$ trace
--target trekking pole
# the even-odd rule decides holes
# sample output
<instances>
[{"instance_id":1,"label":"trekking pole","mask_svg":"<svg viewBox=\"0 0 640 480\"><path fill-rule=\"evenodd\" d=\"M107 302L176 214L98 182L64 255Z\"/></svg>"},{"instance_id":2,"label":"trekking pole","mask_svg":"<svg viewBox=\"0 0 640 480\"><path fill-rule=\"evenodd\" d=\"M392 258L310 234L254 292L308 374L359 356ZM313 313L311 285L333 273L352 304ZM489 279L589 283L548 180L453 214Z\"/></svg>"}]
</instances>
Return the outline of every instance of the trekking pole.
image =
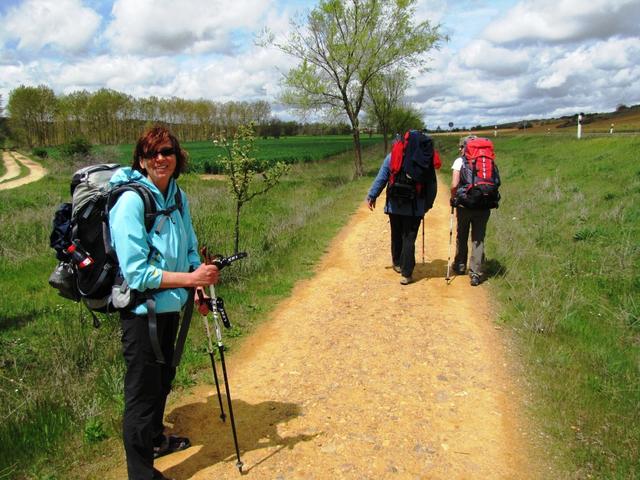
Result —
<instances>
[{"instance_id":1,"label":"trekking pole","mask_svg":"<svg viewBox=\"0 0 640 480\"><path fill-rule=\"evenodd\" d=\"M454 212L454 208L452 205L451 209L450 224L450 233L449 238L448 255L447 266L446 281L448 285L450 281L450 270L451 256L452 238L453 226Z\"/></svg>"},{"instance_id":2,"label":"trekking pole","mask_svg":"<svg viewBox=\"0 0 640 480\"><path fill-rule=\"evenodd\" d=\"M424 215L422 218L422 262L424 265L425 261L425 232Z\"/></svg>"},{"instance_id":3,"label":"trekking pole","mask_svg":"<svg viewBox=\"0 0 640 480\"><path fill-rule=\"evenodd\" d=\"M242 474L243 461L241 461L238 442L229 384L224 355L224 346L222 340L222 334L218 314L219 314L223 324L226 328L230 328L231 325L225 310L222 298L217 297L213 283L209 287L210 298L208 305L213 314L213 323L217 341L218 351L222 368L223 376L227 398L227 403L237 459L236 466ZM202 247L201 252L206 264L213 264L217 266L219 270L229 265L233 262L247 256L246 252L240 252L225 258L219 255L213 256L208 255L206 247Z\"/></svg>"},{"instance_id":4,"label":"trekking pole","mask_svg":"<svg viewBox=\"0 0 640 480\"><path fill-rule=\"evenodd\" d=\"M221 413L220 414L220 418L224 423L226 420L226 416L224 412L216 366L215 363L215 358L212 341L209 323L207 319L207 315L203 315L203 321L205 328L208 344L208 353L210 357L211 364L213 372L213 376L217 393L218 400ZM206 303L202 290L198 290L199 299L201 303ZM209 306L209 308L213 313L214 316L218 313Z\"/></svg>"}]
</instances>

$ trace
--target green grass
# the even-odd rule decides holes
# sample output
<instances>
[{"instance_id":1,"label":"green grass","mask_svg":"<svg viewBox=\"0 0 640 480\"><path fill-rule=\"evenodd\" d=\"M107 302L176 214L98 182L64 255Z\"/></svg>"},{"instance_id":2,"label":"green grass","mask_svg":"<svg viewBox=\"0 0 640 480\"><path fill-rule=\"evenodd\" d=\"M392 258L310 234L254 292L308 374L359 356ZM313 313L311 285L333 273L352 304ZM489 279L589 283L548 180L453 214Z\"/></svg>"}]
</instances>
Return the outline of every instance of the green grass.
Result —
<instances>
[{"instance_id":1,"label":"green grass","mask_svg":"<svg viewBox=\"0 0 640 480\"><path fill-rule=\"evenodd\" d=\"M493 275L490 284L501 305L499 321L513 328L519 339L534 391L536 414L544 429L555 441L554 447L564 454L567 469L573 478L640 479L640 166L637 162L640 137L570 139L539 136L496 139L497 158L503 182L501 207L493 213L489 223L487 245L488 271ZM455 157L455 146L449 145L447 159Z\"/></svg>"},{"instance_id":2,"label":"green grass","mask_svg":"<svg viewBox=\"0 0 640 480\"><path fill-rule=\"evenodd\" d=\"M43 162L52 174L37 183L0 193L0 288L4 293L0 299L0 403L3 407L3 420L0 424L0 478L78 478L77 464L92 464L107 451L120 452L120 417L122 409L122 379L124 370L120 352L118 318L104 321L101 328L94 329L86 312L80 306L56 296L46 281L56 262L48 243L52 216L57 204L68 199L69 178L76 165L65 165L54 158ZM290 173L274 190L245 206L242 213L240 246L250 257L224 271L218 293L224 297L234 328L225 333L225 344L232 352L240 338L251 332L279 300L287 296L295 282L310 275L329 242L360 202L380 163L379 146L366 155L367 177L352 183L353 163L351 152L343 154L334 159L293 165ZM195 227L200 241L209 245L213 252L232 253L234 211L225 181L204 181L189 173L179 180L188 194ZM210 368L205 350L205 338L199 321L194 320L176 381L178 390L202 382L210 383Z\"/></svg>"}]
</instances>

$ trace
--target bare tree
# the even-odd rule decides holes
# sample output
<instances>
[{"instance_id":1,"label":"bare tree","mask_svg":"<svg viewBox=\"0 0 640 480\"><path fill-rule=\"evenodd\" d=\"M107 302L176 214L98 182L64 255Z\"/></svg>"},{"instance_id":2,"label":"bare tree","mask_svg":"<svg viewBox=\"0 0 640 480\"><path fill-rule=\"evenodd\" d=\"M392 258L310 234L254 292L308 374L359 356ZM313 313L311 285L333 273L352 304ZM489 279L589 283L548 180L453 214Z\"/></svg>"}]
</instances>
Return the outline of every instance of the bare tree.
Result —
<instances>
[{"instance_id":1,"label":"bare tree","mask_svg":"<svg viewBox=\"0 0 640 480\"><path fill-rule=\"evenodd\" d=\"M321 0L318 6L309 13L305 21L292 21L292 34L282 43L272 38L267 41L300 61L299 65L288 72L283 80L286 87L281 99L285 103L304 110L334 109L342 111L349 121L352 128L355 155L354 160L354 178L363 175L359 125L359 118L367 86L377 75L398 69L421 65L424 60L422 54L437 46L444 37L439 33L439 26L432 26L429 21L413 23L416 0Z\"/></svg>"}]
</instances>

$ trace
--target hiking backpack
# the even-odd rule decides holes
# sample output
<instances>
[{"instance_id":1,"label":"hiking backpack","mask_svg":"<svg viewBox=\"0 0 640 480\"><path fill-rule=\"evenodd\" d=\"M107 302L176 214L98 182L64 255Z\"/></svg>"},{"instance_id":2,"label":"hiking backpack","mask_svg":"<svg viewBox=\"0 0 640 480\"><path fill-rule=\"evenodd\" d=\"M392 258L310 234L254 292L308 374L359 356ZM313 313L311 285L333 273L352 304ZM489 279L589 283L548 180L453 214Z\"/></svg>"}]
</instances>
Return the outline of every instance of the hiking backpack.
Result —
<instances>
[{"instance_id":1,"label":"hiking backpack","mask_svg":"<svg viewBox=\"0 0 640 480\"><path fill-rule=\"evenodd\" d=\"M49 278L50 285L58 290L60 295L78 302L82 300L90 311L106 313L130 308L140 302L146 297L128 287L120 271L117 256L111 245L111 238L108 221L109 211L124 192L133 191L141 197L144 207L145 226L147 233L151 231L158 215L167 216L176 209L182 211L182 197L178 188L175 198L175 206L159 211L151 191L141 183L131 182L112 186L108 183L112 176L121 166L117 164L99 164L83 168L74 173L70 186L72 202L61 204L55 214L50 239L50 244L60 262ZM92 312L96 327L99 322Z\"/></svg>"},{"instance_id":2,"label":"hiking backpack","mask_svg":"<svg viewBox=\"0 0 640 480\"><path fill-rule=\"evenodd\" d=\"M495 163L495 155L493 143L489 139L477 137L470 139L464 144L460 174L460 183L456 193L456 204L471 209L489 209L498 208L500 199L499 187L501 182L498 169Z\"/></svg>"},{"instance_id":3,"label":"hiking backpack","mask_svg":"<svg viewBox=\"0 0 640 480\"><path fill-rule=\"evenodd\" d=\"M434 179L434 168L440 168L440 161L438 152L434 150L433 140L423 132L415 130L408 130L403 138L395 142L391 149L390 175L387 190L387 196L402 201L413 201L421 195L425 185Z\"/></svg>"}]
</instances>

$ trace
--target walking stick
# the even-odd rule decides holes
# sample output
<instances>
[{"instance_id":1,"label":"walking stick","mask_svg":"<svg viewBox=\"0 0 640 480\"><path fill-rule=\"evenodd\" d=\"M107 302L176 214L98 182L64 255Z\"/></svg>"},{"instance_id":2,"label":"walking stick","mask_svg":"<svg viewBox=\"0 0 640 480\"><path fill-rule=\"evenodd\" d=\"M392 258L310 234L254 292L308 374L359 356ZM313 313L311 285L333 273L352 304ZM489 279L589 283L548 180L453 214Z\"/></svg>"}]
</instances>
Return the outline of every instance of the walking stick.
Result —
<instances>
[{"instance_id":1,"label":"walking stick","mask_svg":"<svg viewBox=\"0 0 640 480\"><path fill-rule=\"evenodd\" d=\"M424 215L422 218L422 262L424 265L425 261L425 232Z\"/></svg>"},{"instance_id":2,"label":"walking stick","mask_svg":"<svg viewBox=\"0 0 640 480\"><path fill-rule=\"evenodd\" d=\"M454 208L452 205L451 209L450 224L450 233L449 238L448 255L447 266L446 281L448 285L450 281L450 272L451 254L452 238L453 226L454 212Z\"/></svg>"},{"instance_id":3,"label":"walking stick","mask_svg":"<svg viewBox=\"0 0 640 480\"><path fill-rule=\"evenodd\" d=\"M236 466L242 474L243 461L241 461L238 442L229 384L224 355L224 346L222 342L222 335L218 313L223 325L227 328L231 327L230 321L224 308L224 303L222 298L216 296L214 285L209 285L209 292L210 298L205 302L212 313L214 327L220 359L227 398L227 403L237 459ZM219 255L212 256L207 254L207 250L204 246L201 250L201 252L206 264L213 264L217 266L219 270L229 265L233 262L247 256L246 252L240 252L225 258ZM207 317L205 317L205 323L214 375L220 406L222 412L222 404L215 364L209 325ZM202 291L199 291L200 301L204 301ZM225 420L223 411L221 418Z\"/></svg>"},{"instance_id":4,"label":"walking stick","mask_svg":"<svg viewBox=\"0 0 640 480\"><path fill-rule=\"evenodd\" d=\"M214 353L209 323L207 319L207 315L203 315L203 321L205 329L208 342L208 348L207 348L210 359L213 372L213 376L216 389L217 393L217 396L221 413L220 412L220 417L223 422L226 421L226 417L222 401L219 383L215 361ZM198 290L199 299L201 303L206 303L203 295L202 290ZM214 310L212 310L214 317L218 313Z\"/></svg>"}]
</instances>

